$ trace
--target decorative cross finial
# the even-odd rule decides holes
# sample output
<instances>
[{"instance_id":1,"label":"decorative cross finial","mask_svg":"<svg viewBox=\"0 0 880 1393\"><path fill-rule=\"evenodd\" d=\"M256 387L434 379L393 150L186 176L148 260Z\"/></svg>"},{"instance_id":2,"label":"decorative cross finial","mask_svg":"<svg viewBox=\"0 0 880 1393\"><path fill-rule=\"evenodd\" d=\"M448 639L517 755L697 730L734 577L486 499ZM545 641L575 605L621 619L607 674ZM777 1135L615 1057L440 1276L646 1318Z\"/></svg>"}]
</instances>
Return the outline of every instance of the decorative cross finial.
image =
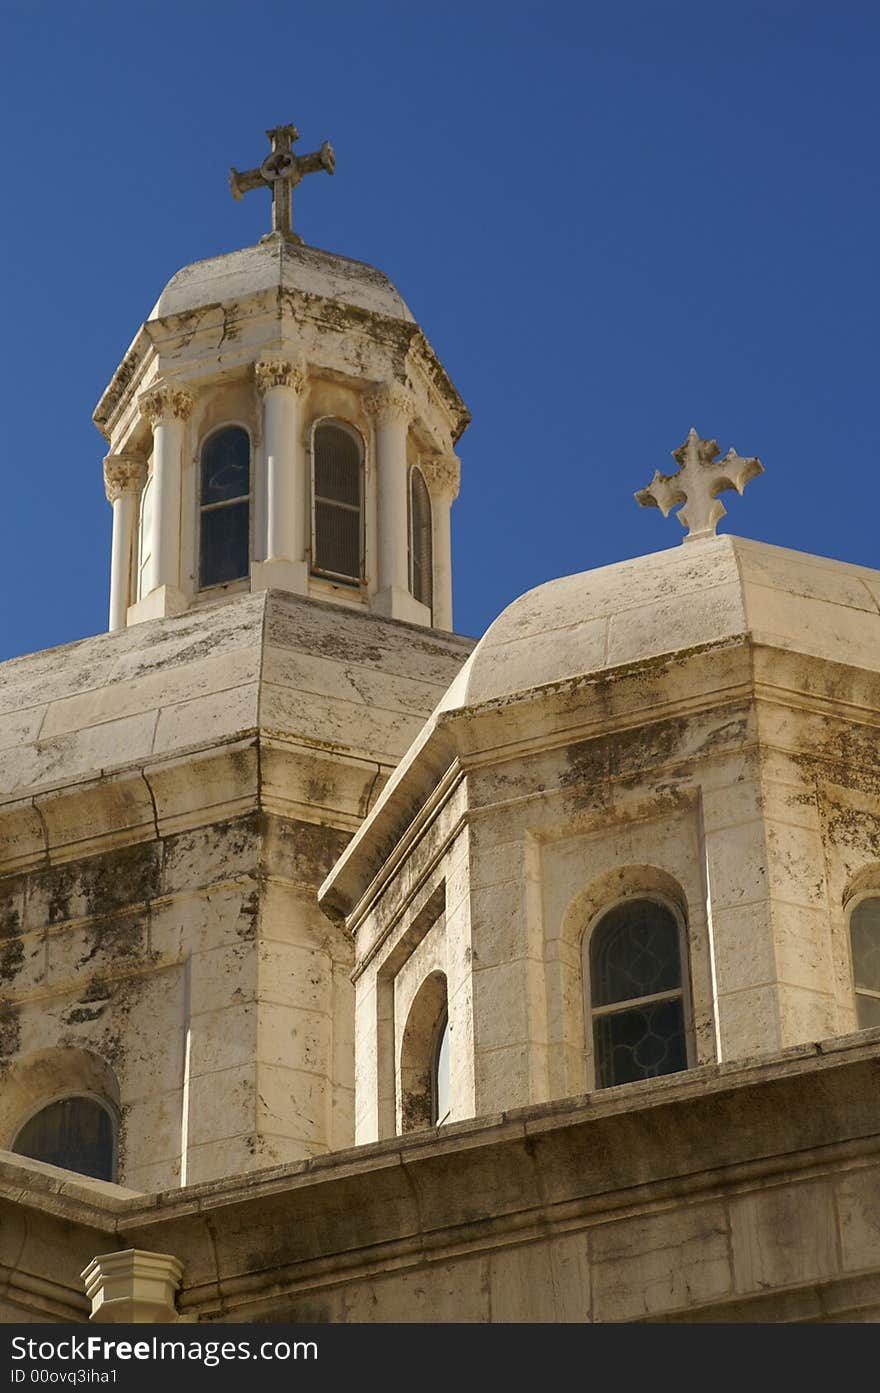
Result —
<instances>
[{"instance_id":1,"label":"decorative cross finial","mask_svg":"<svg viewBox=\"0 0 880 1393\"><path fill-rule=\"evenodd\" d=\"M264 242L278 237L301 244L302 238L292 232L292 191L306 175L323 169L332 175L335 168L335 154L331 145L325 141L318 151L306 156L299 156L293 153L292 146L299 138L298 130L291 124L266 131L272 147L271 152L258 168L243 172L230 169L229 184L233 197L239 201L247 191L266 185L272 187L272 232L260 239Z\"/></svg>"},{"instance_id":2,"label":"decorative cross finial","mask_svg":"<svg viewBox=\"0 0 880 1393\"><path fill-rule=\"evenodd\" d=\"M749 481L764 471L760 459L740 457L732 447L720 460L718 441L702 439L692 426L684 444L672 453L680 468L670 475L656 471L650 485L634 495L640 506L658 506L665 517L679 503L687 504L677 514L679 520L688 530L684 541L715 535L718 522L727 512L717 495L725 490L736 489L740 495Z\"/></svg>"}]
</instances>

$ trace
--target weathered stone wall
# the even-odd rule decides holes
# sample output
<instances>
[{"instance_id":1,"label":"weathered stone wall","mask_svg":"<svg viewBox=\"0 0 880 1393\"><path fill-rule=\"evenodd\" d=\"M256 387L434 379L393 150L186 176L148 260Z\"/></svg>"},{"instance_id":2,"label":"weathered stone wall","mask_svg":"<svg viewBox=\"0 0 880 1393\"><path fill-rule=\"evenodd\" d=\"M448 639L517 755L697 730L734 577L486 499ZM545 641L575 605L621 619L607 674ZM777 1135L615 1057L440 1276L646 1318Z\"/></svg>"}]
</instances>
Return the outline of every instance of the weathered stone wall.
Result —
<instances>
[{"instance_id":1,"label":"weathered stone wall","mask_svg":"<svg viewBox=\"0 0 880 1393\"><path fill-rule=\"evenodd\" d=\"M469 642L272 592L108 635L0 667L0 738L9 746L0 759L0 1145L10 1148L24 1120L55 1097L79 1091L93 1091L119 1114L119 1174L125 1184L146 1190L191 1183L325 1152L352 1143L354 1102L352 945L344 929L329 922L317 907L317 890L403 751L465 657Z\"/></svg>"},{"instance_id":2,"label":"weathered stone wall","mask_svg":"<svg viewBox=\"0 0 880 1393\"><path fill-rule=\"evenodd\" d=\"M0 1271L14 1319L86 1318L76 1276L96 1253L131 1248L174 1254L185 1268L179 1306L185 1321L823 1321L880 1319L880 1235L876 1199L880 1173L880 1031L837 1040L827 1051L803 1046L758 1064L715 1066L610 1092L419 1134L159 1197L100 1195L70 1176L5 1157L0 1162Z\"/></svg>"},{"instance_id":3,"label":"weathered stone wall","mask_svg":"<svg viewBox=\"0 0 880 1393\"><path fill-rule=\"evenodd\" d=\"M553 582L521 598L489 630L320 891L327 911L344 917L357 942L358 1050L367 1078L384 1053L369 998L385 975L402 971L423 900L441 886L454 886L442 925L444 962L470 1004L450 1034L453 1074L464 1084L453 1096L454 1119L558 1099L596 1087L583 952L602 913L627 895L659 898L682 924L685 949L684 995L689 1067L765 1054L799 1042L832 1038L857 1028L848 917L859 895L880 894L880 790L875 767L880 705L876 652L878 573L721 537L688 548ZM371 1116L359 1107L358 1140L390 1135L390 1110ZM682 638L704 640L676 650Z\"/></svg>"}]
</instances>

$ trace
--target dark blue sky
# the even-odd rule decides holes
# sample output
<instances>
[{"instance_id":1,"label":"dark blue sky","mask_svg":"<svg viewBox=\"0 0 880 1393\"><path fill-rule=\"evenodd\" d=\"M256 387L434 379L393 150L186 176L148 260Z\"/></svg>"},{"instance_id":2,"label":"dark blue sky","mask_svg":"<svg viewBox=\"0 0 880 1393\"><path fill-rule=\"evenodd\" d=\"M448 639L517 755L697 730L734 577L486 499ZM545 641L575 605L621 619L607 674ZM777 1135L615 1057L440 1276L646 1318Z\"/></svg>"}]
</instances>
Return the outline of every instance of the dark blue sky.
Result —
<instances>
[{"instance_id":1,"label":"dark blue sky","mask_svg":"<svg viewBox=\"0 0 880 1393\"><path fill-rule=\"evenodd\" d=\"M229 198L226 171L260 162L267 126L295 120L307 151L328 137L337 149L337 177L309 179L298 197L298 227L310 243L379 265L397 283L474 414L461 444L463 491L453 512L456 628L476 635L517 594L546 579L679 543L681 528L631 499L694 426L745 454L760 454L768 473L731 501L723 530L880 567L875 511L880 127L880 6L848 3L559 3L444 3L155 0L148 6L66 0L2 0L3 316L0 433L0 659L106 628L110 517L100 478L104 444L89 418L102 389L166 281L181 265L256 241L268 224L268 197Z\"/></svg>"}]
</instances>

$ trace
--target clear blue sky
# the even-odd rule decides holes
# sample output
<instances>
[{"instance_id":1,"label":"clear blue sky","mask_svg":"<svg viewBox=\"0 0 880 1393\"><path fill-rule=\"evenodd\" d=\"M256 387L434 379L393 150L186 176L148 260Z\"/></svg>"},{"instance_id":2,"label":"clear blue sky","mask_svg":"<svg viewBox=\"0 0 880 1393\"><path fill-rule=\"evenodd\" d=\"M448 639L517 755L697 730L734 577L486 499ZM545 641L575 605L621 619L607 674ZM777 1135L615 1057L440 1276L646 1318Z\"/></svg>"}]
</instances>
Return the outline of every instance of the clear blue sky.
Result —
<instances>
[{"instance_id":1,"label":"clear blue sky","mask_svg":"<svg viewBox=\"0 0 880 1393\"><path fill-rule=\"evenodd\" d=\"M543 3L251 0L154 0L149 6L77 0L4 0L0 3L3 293L0 544L0 659L105 629L110 522L100 474L104 443L89 419L101 391L166 281L183 264L254 242L268 225L267 196L231 201L227 167L249 168L264 156L266 126L295 120L307 151L328 137L337 149L337 176L309 179L298 198L298 226L310 243L381 266L402 291L474 415L461 444L463 491L453 512L456 628L477 635L514 596L546 579L680 543L680 525L632 501L692 425L766 464L741 500L730 494L723 530L880 567L877 520L878 252L880 245L880 7L873 3L687 2Z\"/></svg>"}]
</instances>

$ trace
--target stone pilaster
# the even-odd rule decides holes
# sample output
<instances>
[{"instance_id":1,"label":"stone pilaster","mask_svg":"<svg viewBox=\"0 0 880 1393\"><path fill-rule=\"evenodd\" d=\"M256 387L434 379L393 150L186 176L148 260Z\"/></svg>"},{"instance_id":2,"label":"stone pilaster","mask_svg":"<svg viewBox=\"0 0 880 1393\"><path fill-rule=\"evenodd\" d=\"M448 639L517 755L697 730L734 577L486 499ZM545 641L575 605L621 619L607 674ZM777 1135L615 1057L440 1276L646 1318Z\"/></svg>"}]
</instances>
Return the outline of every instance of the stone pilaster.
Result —
<instances>
[{"instance_id":1,"label":"stone pilaster","mask_svg":"<svg viewBox=\"0 0 880 1393\"><path fill-rule=\"evenodd\" d=\"M106 496L113 509L109 625L110 632L125 627L127 610L132 596L132 567L139 498L146 479L146 465L142 454L108 454L102 462Z\"/></svg>"},{"instance_id":2,"label":"stone pilaster","mask_svg":"<svg viewBox=\"0 0 880 1393\"><path fill-rule=\"evenodd\" d=\"M278 357L263 357L254 364L255 382L263 403L263 440L266 469L266 516L265 561L253 565L254 589L262 589L272 585L299 593L308 593L307 538L308 495L305 453L302 440L302 399L308 378L305 363Z\"/></svg>"},{"instance_id":3,"label":"stone pilaster","mask_svg":"<svg viewBox=\"0 0 880 1393\"><path fill-rule=\"evenodd\" d=\"M376 610L391 617L424 622L425 607L418 605L409 592L408 569L407 439L409 426L414 413L411 395L399 382L388 382L364 396L364 408L374 423L376 447L378 499L378 592L373 603Z\"/></svg>"},{"instance_id":4,"label":"stone pilaster","mask_svg":"<svg viewBox=\"0 0 880 1393\"><path fill-rule=\"evenodd\" d=\"M450 512L452 504L458 496L460 485L460 461L454 453L440 453L423 457L419 462L431 499L434 570L434 597L433 620L434 627L451 631L453 622L452 613L451 544Z\"/></svg>"},{"instance_id":5,"label":"stone pilaster","mask_svg":"<svg viewBox=\"0 0 880 1393\"><path fill-rule=\"evenodd\" d=\"M153 520L150 547L152 562L152 585L147 604L142 601L134 618L141 619L177 613L186 607L186 600L180 590L181 540L181 483L185 426L193 407L193 397L186 389L175 383L161 379L140 396L139 405L153 432Z\"/></svg>"}]
</instances>

